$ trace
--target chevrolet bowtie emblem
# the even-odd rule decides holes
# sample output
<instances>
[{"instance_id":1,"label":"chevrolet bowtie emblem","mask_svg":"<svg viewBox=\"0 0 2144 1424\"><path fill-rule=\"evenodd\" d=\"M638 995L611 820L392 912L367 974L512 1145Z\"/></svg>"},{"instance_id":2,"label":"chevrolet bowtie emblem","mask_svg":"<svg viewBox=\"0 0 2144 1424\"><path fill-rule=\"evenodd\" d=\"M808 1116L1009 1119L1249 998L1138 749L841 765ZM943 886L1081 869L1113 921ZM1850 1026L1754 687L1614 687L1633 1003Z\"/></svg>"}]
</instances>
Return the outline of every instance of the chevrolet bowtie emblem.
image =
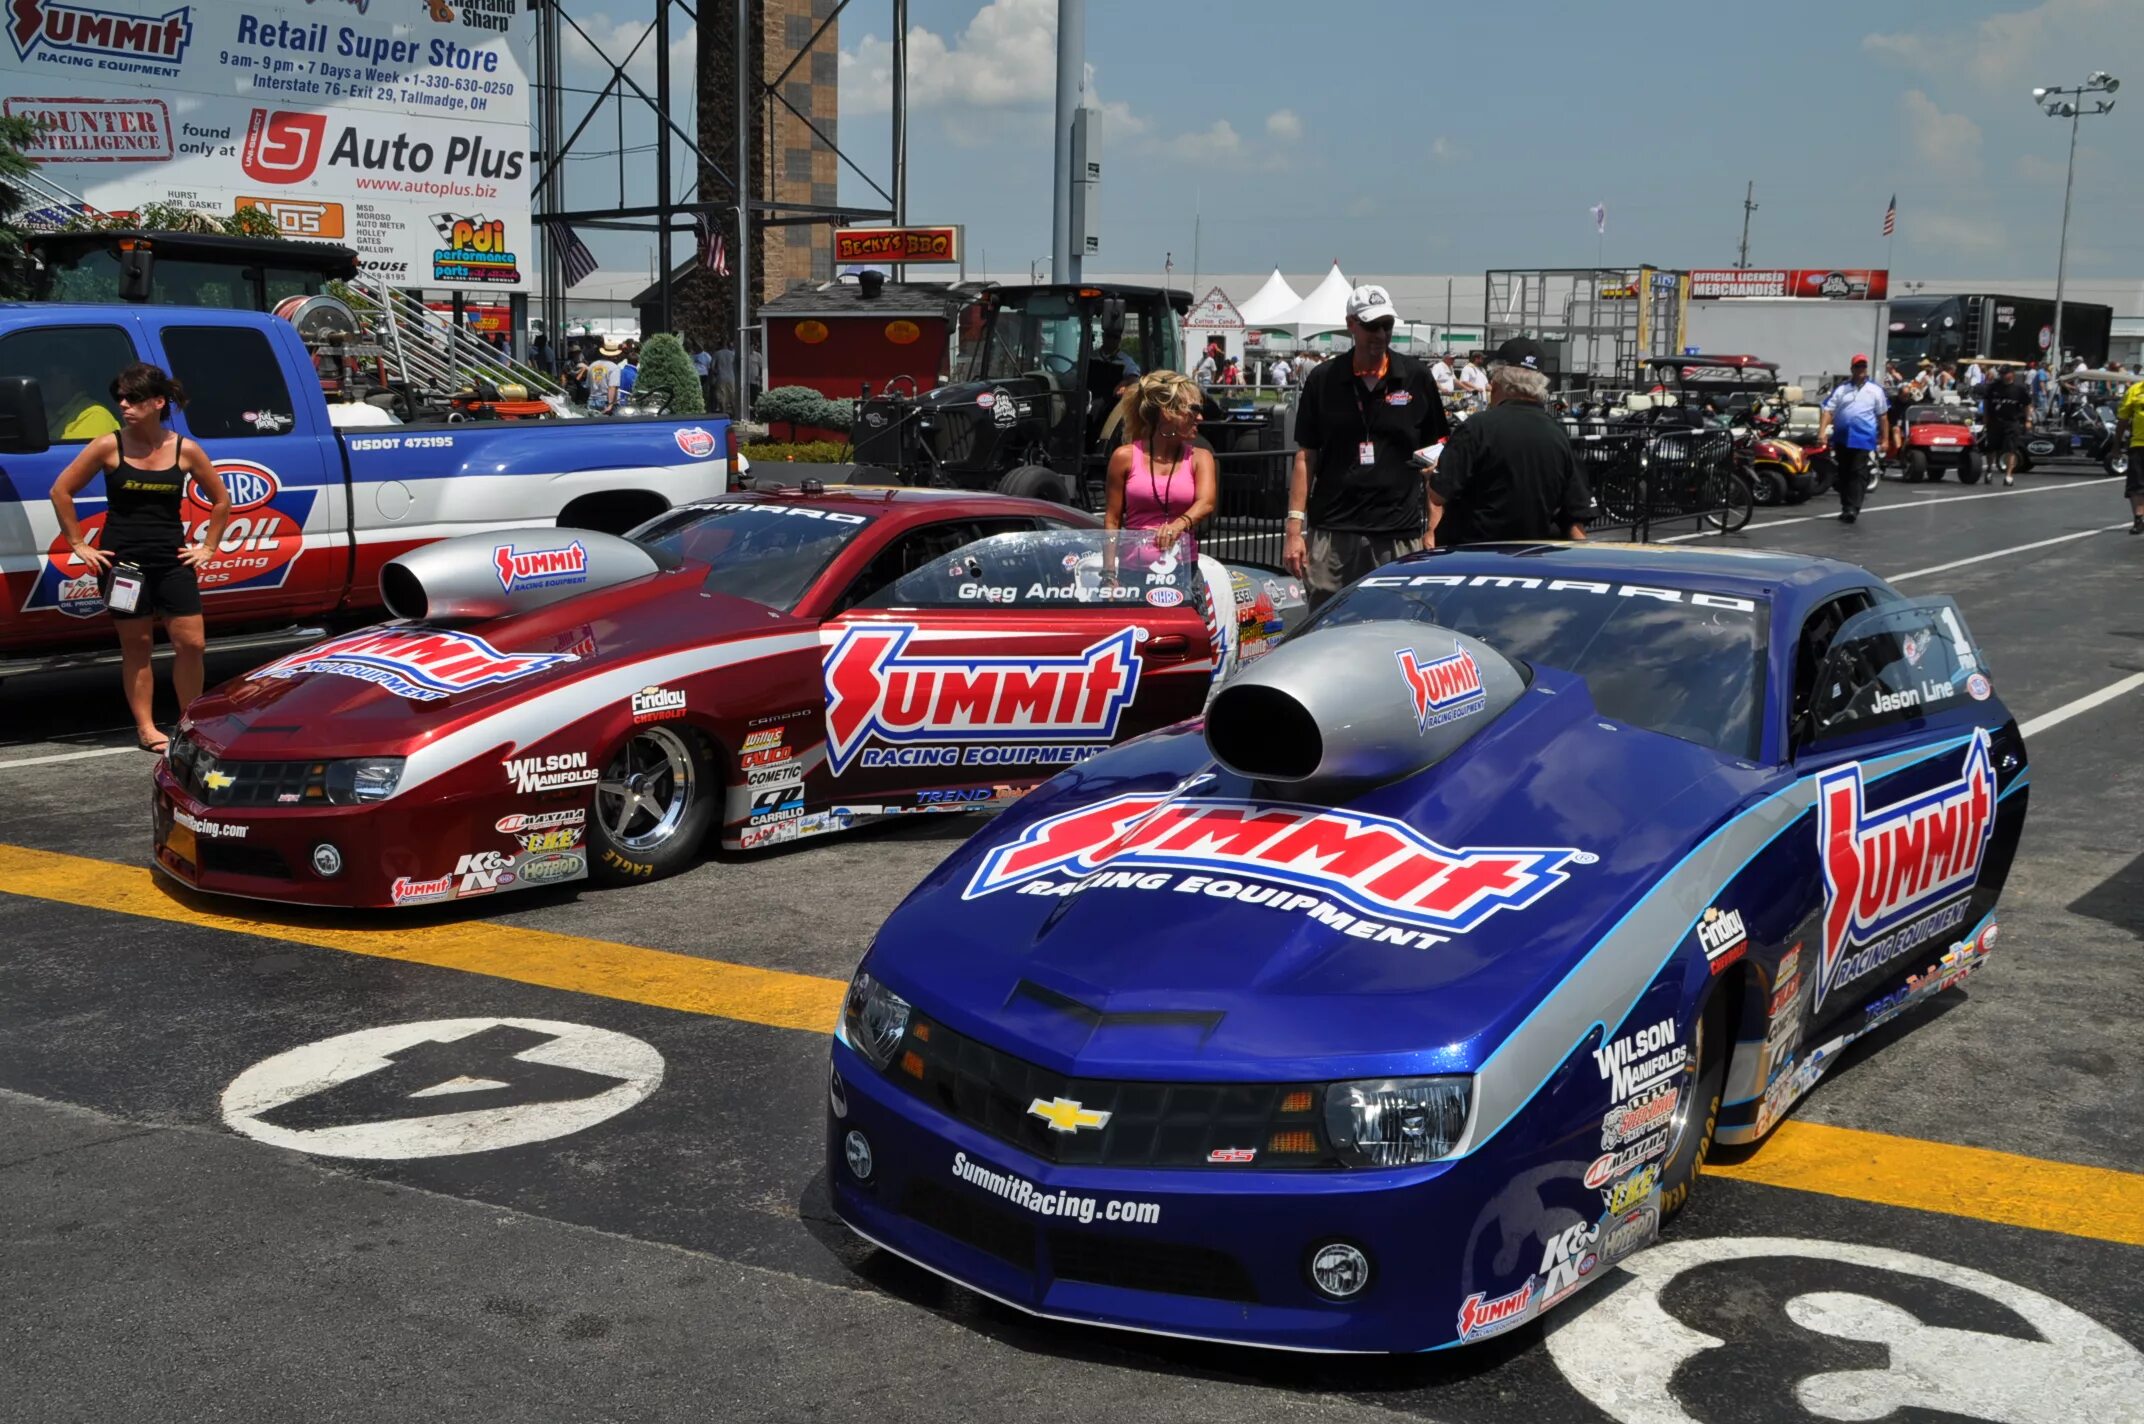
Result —
<instances>
[{"instance_id":1,"label":"chevrolet bowtie emblem","mask_svg":"<svg viewBox=\"0 0 2144 1424\"><path fill-rule=\"evenodd\" d=\"M1043 1119L1054 1131L1070 1134L1085 1128L1102 1129L1110 1119L1111 1112L1087 1109L1078 1101L1057 1097L1050 1100L1034 1099L1028 1110L1029 1114Z\"/></svg>"},{"instance_id":2,"label":"chevrolet bowtie emblem","mask_svg":"<svg viewBox=\"0 0 2144 1424\"><path fill-rule=\"evenodd\" d=\"M210 771L204 775L202 779L205 786L209 789L218 791L228 789L235 784L235 778L230 774L220 771Z\"/></svg>"}]
</instances>

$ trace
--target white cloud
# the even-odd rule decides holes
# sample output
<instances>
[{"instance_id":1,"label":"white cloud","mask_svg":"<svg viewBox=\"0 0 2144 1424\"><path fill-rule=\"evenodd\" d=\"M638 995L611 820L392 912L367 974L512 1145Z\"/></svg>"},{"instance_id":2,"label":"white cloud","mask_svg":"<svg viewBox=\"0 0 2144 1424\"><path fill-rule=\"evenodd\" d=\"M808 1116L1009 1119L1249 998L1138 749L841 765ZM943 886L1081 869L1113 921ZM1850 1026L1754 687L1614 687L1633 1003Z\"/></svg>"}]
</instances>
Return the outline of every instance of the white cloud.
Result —
<instances>
[{"instance_id":1,"label":"white cloud","mask_svg":"<svg viewBox=\"0 0 2144 1424\"><path fill-rule=\"evenodd\" d=\"M911 113L939 108L1021 108L1054 103L1056 0L989 0L952 42L922 26L910 26L908 42L908 100ZM890 109L892 42L866 32L840 58L843 108L857 113L883 113Z\"/></svg>"},{"instance_id":2,"label":"white cloud","mask_svg":"<svg viewBox=\"0 0 2144 1424\"><path fill-rule=\"evenodd\" d=\"M1971 216L1939 211L1917 211L1911 217L1911 235L1915 243L1922 248L1938 248L1950 253L1984 256L2007 252L2009 248L2008 226L1986 214Z\"/></svg>"},{"instance_id":3,"label":"white cloud","mask_svg":"<svg viewBox=\"0 0 2144 1424\"><path fill-rule=\"evenodd\" d=\"M641 40L652 25L645 17L620 19L598 12L573 15L578 26L561 23L561 54L568 82L598 89L609 79L611 64L634 54L624 71L653 99L656 89L656 56L659 50L652 34ZM681 107L680 122L690 129L690 97L696 80L696 28L677 22L673 25L670 66L674 93L689 97ZM576 97L583 106L591 96L568 96L568 123L579 117L572 105ZM630 102L635 97L630 87L620 86Z\"/></svg>"},{"instance_id":4,"label":"white cloud","mask_svg":"<svg viewBox=\"0 0 2144 1424\"><path fill-rule=\"evenodd\" d=\"M1456 141L1446 136L1438 136L1431 144L1431 155L1440 162L1456 162L1466 157L1466 149Z\"/></svg>"},{"instance_id":5,"label":"white cloud","mask_svg":"<svg viewBox=\"0 0 2144 1424\"><path fill-rule=\"evenodd\" d=\"M1979 126L1961 115L1945 113L1925 92L1915 88L1900 95L1896 104L1908 150L1945 182L1973 178L1980 172L1982 135Z\"/></svg>"},{"instance_id":6,"label":"white cloud","mask_svg":"<svg viewBox=\"0 0 2144 1424\"><path fill-rule=\"evenodd\" d=\"M1196 163L1218 166L1232 166L1242 162L1248 156L1248 149L1241 135L1226 119L1217 120L1206 129L1162 141L1157 147L1172 155Z\"/></svg>"},{"instance_id":7,"label":"white cloud","mask_svg":"<svg viewBox=\"0 0 2144 1424\"><path fill-rule=\"evenodd\" d=\"M1303 136L1303 126L1301 118L1292 110L1284 108L1271 113L1264 122L1269 137L1282 142L1295 142Z\"/></svg>"},{"instance_id":8,"label":"white cloud","mask_svg":"<svg viewBox=\"0 0 2144 1424\"><path fill-rule=\"evenodd\" d=\"M2131 0L2043 0L2039 4L1991 15L1974 24L1960 24L1946 6L1923 6L1924 29L1864 36L1863 48L1912 69L1951 79L1962 73L1989 85L2072 82L2101 55L2144 52L2144 7Z\"/></svg>"},{"instance_id":9,"label":"white cloud","mask_svg":"<svg viewBox=\"0 0 2144 1424\"><path fill-rule=\"evenodd\" d=\"M2051 184L2063 183L2066 175L2066 164L2063 159L2039 153L2028 152L2019 156L2014 165L2017 176L2029 182ZM2100 167L2101 153L2092 145L2081 145L2076 153L2079 172L2096 172L2105 171Z\"/></svg>"}]
</instances>

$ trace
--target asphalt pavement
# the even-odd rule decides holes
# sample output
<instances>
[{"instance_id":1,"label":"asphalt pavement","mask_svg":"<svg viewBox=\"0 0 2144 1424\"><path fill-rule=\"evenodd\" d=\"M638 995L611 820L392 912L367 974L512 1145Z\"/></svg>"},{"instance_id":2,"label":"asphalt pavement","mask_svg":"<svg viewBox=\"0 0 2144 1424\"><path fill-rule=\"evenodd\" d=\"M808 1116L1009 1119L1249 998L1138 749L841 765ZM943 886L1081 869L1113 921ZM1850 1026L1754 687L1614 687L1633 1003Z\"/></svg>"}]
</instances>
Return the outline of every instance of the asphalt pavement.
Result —
<instances>
[{"instance_id":1,"label":"asphalt pavement","mask_svg":"<svg viewBox=\"0 0 2144 1424\"><path fill-rule=\"evenodd\" d=\"M1422 1419L1503 1421L2050 1420L2144 1418L2144 1091L2137 1086L2144 907L2144 539L2130 539L2120 489L2092 467L2055 465L2003 488L1885 484L1850 528L1825 504L1763 512L1743 534L1687 541L1823 552L1957 600L2030 741L2032 817L2005 895L2001 949L1970 984L1852 1053L1769 1143L1709 1174L1668 1237L1538 1325L1470 1350L1396 1361L1275 1355L1038 1323L862 1246L830 1217L822 1175L825 1033L835 996L886 911L980 822L934 816L754 857L715 855L679 879L620 891L538 891L451 913L311 917L184 898L148 881L148 757L137 753L109 670L0 684L0 1300L0 1419L788 1419L891 1412L943 1418ZM415 1131L396 1106L420 1079L467 1107ZM545 1039L578 1047L533 1069L515 1054ZM411 1057L443 1020L465 1036Z\"/></svg>"}]
</instances>

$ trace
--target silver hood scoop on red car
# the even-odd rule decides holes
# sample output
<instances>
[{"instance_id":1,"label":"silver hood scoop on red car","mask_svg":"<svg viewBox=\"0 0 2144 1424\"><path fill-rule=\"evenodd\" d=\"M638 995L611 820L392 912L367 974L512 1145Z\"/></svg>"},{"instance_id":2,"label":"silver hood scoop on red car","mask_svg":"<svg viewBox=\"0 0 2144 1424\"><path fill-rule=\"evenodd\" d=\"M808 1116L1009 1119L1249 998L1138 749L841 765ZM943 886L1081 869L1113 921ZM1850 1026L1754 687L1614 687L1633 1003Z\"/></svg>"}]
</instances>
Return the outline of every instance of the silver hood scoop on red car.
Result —
<instances>
[{"instance_id":1,"label":"silver hood scoop on red car","mask_svg":"<svg viewBox=\"0 0 2144 1424\"><path fill-rule=\"evenodd\" d=\"M382 601L396 618L436 623L492 619L545 606L594 590L631 581L675 566L641 545L613 535L584 530L540 529L464 536L429 544L393 559L381 570Z\"/></svg>"}]
</instances>

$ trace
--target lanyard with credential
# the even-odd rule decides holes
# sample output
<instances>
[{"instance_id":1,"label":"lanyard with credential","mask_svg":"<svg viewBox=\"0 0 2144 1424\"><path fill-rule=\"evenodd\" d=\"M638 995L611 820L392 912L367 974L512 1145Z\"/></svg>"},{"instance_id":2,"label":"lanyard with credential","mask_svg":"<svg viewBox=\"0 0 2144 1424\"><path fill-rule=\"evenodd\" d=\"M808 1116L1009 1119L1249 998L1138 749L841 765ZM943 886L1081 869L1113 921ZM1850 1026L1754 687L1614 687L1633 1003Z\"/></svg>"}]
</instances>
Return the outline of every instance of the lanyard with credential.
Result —
<instances>
[{"instance_id":1,"label":"lanyard with credential","mask_svg":"<svg viewBox=\"0 0 2144 1424\"><path fill-rule=\"evenodd\" d=\"M1357 406L1363 435L1358 443L1358 466L1367 467L1375 465L1375 446L1368 413L1369 406L1364 403L1362 376L1353 371L1351 363L1349 373L1349 385ZM1389 354L1381 359L1379 367L1371 376L1374 388L1381 385L1389 371Z\"/></svg>"}]
</instances>

